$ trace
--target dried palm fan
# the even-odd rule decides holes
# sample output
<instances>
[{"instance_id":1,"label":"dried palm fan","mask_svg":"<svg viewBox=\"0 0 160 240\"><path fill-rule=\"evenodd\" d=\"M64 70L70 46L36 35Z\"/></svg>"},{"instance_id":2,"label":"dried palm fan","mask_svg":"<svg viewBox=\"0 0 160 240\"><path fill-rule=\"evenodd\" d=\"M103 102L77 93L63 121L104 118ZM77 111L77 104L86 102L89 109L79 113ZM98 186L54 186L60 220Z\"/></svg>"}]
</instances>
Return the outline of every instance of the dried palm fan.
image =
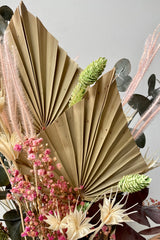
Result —
<instances>
[{"instance_id":1,"label":"dried palm fan","mask_svg":"<svg viewBox=\"0 0 160 240\"><path fill-rule=\"evenodd\" d=\"M13 49L16 56L17 64L22 83L25 96L31 112L33 116L35 128L37 132L51 123L66 109L72 91L77 81L77 79L81 70L74 61L70 59L65 51L58 45L58 41L47 31L38 18L34 17L31 13L29 13L23 3L22 1L19 8L15 12L10 22L6 33L9 44Z\"/></svg>"},{"instance_id":2,"label":"dried palm fan","mask_svg":"<svg viewBox=\"0 0 160 240\"><path fill-rule=\"evenodd\" d=\"M114 69L102 77L87 93L84 99L65 111L67 105L73 88L77 81L80 70L77 66L58 45L57 41L47 32L38 19L32 16L26 9L23 3L21 3L21 15L18 9L17 9L9 25L7 32L10 45L12 45L16 48L18 63L18 67L22 81L23 89L32 113L37 132L44 127L44 131L41 130L40 136L42 136L51 149L53 156L57 157L58 161L62 163L62 169L60 173L68 180L73 187L84 186L81 195L85 200L90 200L104 193L107 188L117 185L118 181L125 175L147 171L147 165L142 157L138 148L128 128L126 119L122 109L119 94L116 87L116 83L113 79L114 75ZM25 159L21 158L17 162L24 174L29 174L31 165Z\"/></svg>"},{"instance_id":3,"label":"dried palm fan","mask_svg":"<svg viewBox=\"0 0 160 240\"><path fill-rule=\"evenodd\" d=\"M116 186L120 179L125 175L144 172L146 171L148 167L139 150L128 128L127 121L122 109L119 93L116 86L116 82L113 80L114 74L114 68L113 70L104 75L93 87L89 89L83 100L67 110L50 125L46 130L41 132L40 135L49 145L53 153L62 164L63 168L62 173L64 177L68 180L73 187L78 187L82 184L83 188L81 194L85 200L90 200L104 193L108 187Z\"/></svg>"}]
</instances>

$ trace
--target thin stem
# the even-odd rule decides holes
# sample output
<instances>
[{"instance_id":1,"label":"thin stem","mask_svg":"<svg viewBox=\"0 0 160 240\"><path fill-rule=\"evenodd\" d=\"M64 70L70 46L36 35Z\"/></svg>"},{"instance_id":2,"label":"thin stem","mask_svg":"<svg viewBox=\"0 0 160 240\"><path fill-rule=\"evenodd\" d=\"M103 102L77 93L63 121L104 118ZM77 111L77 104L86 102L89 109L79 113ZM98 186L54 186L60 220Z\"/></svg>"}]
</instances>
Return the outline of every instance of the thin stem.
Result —
<instances>
[{"instance_id":1,"label":"thin stem","mask_svg":"<svg viewBox=\"0 0 160 240\"><path fill-rule=\"evenodd\" d=\"M0 161L7 175L9 180L10 180L10 176L6 167L4 163L3 162L2 158L0 156Z\"/></svg>"},{"instance_id":2,"label":"thin stem","mask_svg":"<svg viewBox=\"0 0 160 240\"><path fill-rule=\"evenodd\" d=\"M136 111L132 117L132 118L128 123L128 127L130 124L133 120L136 115L137 115L138 111Z\"/></svg>"},{"instance_id":3,"label":"thin stem","mask_svg":"<svg viewBox=\"0 0 160 240\"><path fill-rule=\"evenodd\" d=\"M37 174L36 167L37 166L33 165L34 173L35 181L35 185L36 189L37 199L38 209L42 208L41 207L40 201L39 198L38 194L39 196L38 189L38 183Z\"/></svg>"},{"instance_id":4,"label":"thin stem","mask_svg":"<svg viewBox=\"0 0 160 240\"><path fill-rule=\"evenodd\" d=\"M24 223L22 210L20 202L18 202L20 214L22 226L23 233L25 228L24 226ZM26 236L25 235L24 239L27 240Z\"/></svg>"}]
</instances>

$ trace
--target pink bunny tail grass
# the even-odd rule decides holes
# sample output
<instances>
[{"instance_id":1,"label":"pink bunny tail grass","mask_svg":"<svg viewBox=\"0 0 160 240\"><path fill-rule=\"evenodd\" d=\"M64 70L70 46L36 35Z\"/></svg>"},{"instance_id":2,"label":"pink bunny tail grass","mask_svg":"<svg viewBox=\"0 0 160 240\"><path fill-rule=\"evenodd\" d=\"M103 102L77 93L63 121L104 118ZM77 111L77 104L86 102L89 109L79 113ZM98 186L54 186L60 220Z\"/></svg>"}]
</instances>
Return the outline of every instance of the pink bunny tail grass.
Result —
<instances>
[{"instance_id":1,"label":"pink bunny tail grass","mask_svg":"<svg viewBox=\"0 0 160 240\"><path fill-rule=\"evenodd\" d=\"M10 73L8 70L8 64L5 58L5 52L3 44L1 39L0 46L0 61L1 73L3 80L3 86L5 90L5 94L7 106L8 118L9 116L10 123L12 126L12 127L19 137L21 138L21 133L19 129L19 127L16 116L15 104L13 96L13 89L10 85L8 81L8 79L10 79L11 78ZM10 96L9 98L7 97Z\"/></svg>"},{"instance_id":2,"label":"pink bunny tail grass","mask_svg":"<svg viewBox=\"0 0 160 240\"><path fill-rule=\"evenodd\" d=\"M136 139L137 139L145 129L148 125L159 112L160 110L160 96L158 96L151 106L144 114L137 123L134 127L131 133L132 133L132 134L135 140Z\"/></svg>"},{"instance_id":3,"label":"pink bunny tail grass","mask_svg":"<svg viewBox=\"0 0 160 240\"><path fill-rule=\"evenodd\" d=\"M144 75L158 51L160 47L160 44L157 45L157 42L159 38L160 34L160 26L159 24L155 30L154 30L153 34L148 37L145 43L144 50L139 63L138 70L136 74L128 88L126 92L125 96L122 101L122 105L124 106L130 99L137 87Z\"/></svg>"},{"instance_id":4,"label":"pink bunny tail grass","mask_svg":"<svg viewBox=\"0 0 160 240\"><path fill-rule=\"evenodd\" d=\"M4 109L1 113L0 111L0 117L3 123L5 123L5 126L10 134L12 133L10 123L8 117L8 116L5 110Z\"/></svg>"},{"instance_id":5,"label":"pink bunny tail grass","mask_svg":"<svg viewBox=\"0 0 160 240\"><path fill-rule=\"evenodd\" d=\"M7 104L8 106L8 112L10 120L12 125L13 131L15 131L20 138L22 138L22 135L20 129L20 123L22 126L24 135L28 137L34 136L34 131L32 122L32 118L27 105L20 80L15 60L15 52L13 48L13 53L12 55L10 51L7 42L7 34L4 34L3 44L1 44L1 48L3 48L3 51L4 57L1 53L1 65L5 65L5 67L2 75L3 75L4 88L5 88Z\"/></svg>"},{"instance_id":6,"label":"pink bunny tail grass","mask_svg":"<svg viewBox=\"0 0 160 240\"><path fill-rule=\"evenodd\" d=\"M6 58L8 62L9 67L11 72L12 78L11 84L13 85L14 92L13 92L15 97L17 98L18 108L19 106L19 112L21 116L21 121L23 128L24 131L25 129L25 134L28 138L30 135L30 137L34 135L33 125L32 122L32 118L30 113L28 109L27 102L25 101L25 97L23 92L22 87L19 76L16 64L16 60L14 48L13 50L13 57L11 54L8 48L7 39L7 32L4 36L4 44L6 51Z\"/></svg>"}]
</instances>

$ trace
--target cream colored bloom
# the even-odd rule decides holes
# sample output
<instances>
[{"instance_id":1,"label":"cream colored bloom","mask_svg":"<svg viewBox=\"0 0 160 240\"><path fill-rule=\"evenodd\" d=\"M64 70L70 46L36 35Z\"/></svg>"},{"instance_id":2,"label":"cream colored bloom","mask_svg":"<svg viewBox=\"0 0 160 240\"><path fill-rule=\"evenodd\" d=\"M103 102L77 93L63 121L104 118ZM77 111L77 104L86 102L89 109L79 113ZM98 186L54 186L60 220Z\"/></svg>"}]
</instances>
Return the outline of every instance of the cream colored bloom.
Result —
<instances>
[{"instance_id":1,"label":"cream colored bloom","mask_svg":"<svg viewBox=\"0 0 160 240\"><path fill-rule=\"evenodd\" d=\"M55 211L53 216L52 214L51 216L51 214L47 216L46 215L47 219L46 218L45 222L50 225L49 228L50 229L54 231L61 230L60 226L61 222L60 216L58 210L56 215Z\"/></svg>"},{"instance_id":2,"label":"cream colored bloom","mask_svg":"<svg viewBox=\"0 0 160 240\"><path fill-rule=\"evenodd\" d=\"M94 231L96 230L90 229L94 226L88 222L92 221L91 220L91 218L87 218L86 216L86 212L88 211L82 212L81 208L78 212L76 206L74 211L73 213L70 209L70 213L64 217L62 221L61 222L61 228L66 229L67 229L67 239L72 240L76 240L85 236Z\"/></svg>"},{"instance_id":3,"label":"cream colored bloom","mask_svg":"<svg viewBox=\"0 0 160 240\"><path fill-rule=\"evenodd\" d=\"M122 199L117 203L115 204L116 197L117 193L113 199L112 201L111 198L111 193L109 198L108 198L105 196L104 195L103 206L102 205L98 206L100 207L101 215L101 221L104 226L104 224L109 225L121 225L121 223L130 221L132 220L128 217L128 213L125 212L129 209L123 209L123 207L125 204L126 203L122 204L119 203L123 200Z\"/></svg>"},{"instance_id":4,"label":"cream colored bloom","mask_svg":"<svg viewBox=\"0 0 160 240\"><path fill-rule=\"evenodd\" d=\"M100 209L100 215L101 223L98 228L97 228L95 232L90 238L90 240L94 239L95 235L101 230L104 225L122 225L123 222L127 222L132 221L128 216L130 214L135 212L137 211L133 211L129 213L127 213L125 212L131 208L123 209L123 207L126 203L126 202L122 204L121 203L124 198L123 196L122 198L119 202L115 204L117 193L113 199L111 199L111 195L112 195L111 193L109 198L108 199L105 195L103 201L103 205L99 205ZM132 207L136 206L135 205L131 207L132 209Z\"/></svg>"},{"instance_id":5,"label":"cream colored bloom","mask_svg":"<svg viewBox=\"0 0 160 240\"><path fill-rule=\"evenodd\" d=\"M0 133L0 151L6 158L7 159L12 161L18 158L19 153L15 151L14 152L14 147L17 142L19 142L19 139L15 132L14 132L11 134L6 132L4 133Z\"/></svg>"}]
</instances>

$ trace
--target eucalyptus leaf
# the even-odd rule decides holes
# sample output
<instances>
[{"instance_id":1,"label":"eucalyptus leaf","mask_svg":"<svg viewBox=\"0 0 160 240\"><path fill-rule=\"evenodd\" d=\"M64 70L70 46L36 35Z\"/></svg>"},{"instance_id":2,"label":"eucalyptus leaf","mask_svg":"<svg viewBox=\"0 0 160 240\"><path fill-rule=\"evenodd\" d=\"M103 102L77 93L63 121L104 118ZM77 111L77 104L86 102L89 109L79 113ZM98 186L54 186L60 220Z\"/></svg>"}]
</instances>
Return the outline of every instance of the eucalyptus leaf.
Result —
<instances>
[{"instance_id":1,"label":"eucalyptus leaf","mask_svg":"<svg viewBox=\"0 0 160 240\"><path fill-rule=\"evenodd\" d=\"M132 108L137 110L141 116L146 110L147 110L152 102L152 100L150 100L146 97L142 95L138 94L133 94L131 98L128 102L128 103Z\"/></svg>"},{"instance_id":2,"label":"eucalyptus leaf","mask_svg":"<svg viewBox=\"0 0 160 240\"><path fill-rule=\"evenodd\" d=\"M130 76L120 75L116 78L117 86L117 87L120 92L125 92L130 84L132 80L132 78Z\"/></svg>"},{"instance_id":3,"label":"eucalyptus leaf","mask_svg":"<svg viewBox=\"0 0 160 240\"><path fill-rule=\"evenodd\" d=\"M14 240L20 240L22 239L21 234L22 229L21 224L20 216L17 212L16 210L11 210L7 212L3 215L3 217L4 219L11 239ZM11 221L8 220L13 220Z\"/></svg>"},{"instance_id":4,"label":"eucalyptus leaf","mask_svg":"<svg viewBox=\"0 0 160 240\"><path fill-rule=\"evenodd\" d=\"M0 157L6 167L10 167L9 166L8 162L4 155L0 152Z\"/></svg>"},{"instance_id":5,"label":"eucalyptus leaf","mask_svg":"<svg viewBox=\"0 0 160 240\"><path fill-rule=\"evenodd\" d=\"M116 73L116 75L121 75L121 74L125 76L126 76L130 73L131 69L131 65L129 60L125 58L120 59L117 63L116 63L114 67L115 67Z\"/></svg>"},{"instance_id":6,"label":"eucalyptus leaf","mask_svg":"<svg viewBox=\"0 0 160 240\"><path fill-rule=\"evenodd\" d=\"M153 92L155 88L156 81L156 77L155 74L153 74L149 77L148 82L148 95L151 96L152 96Z\"/></svg>"},{"instance_id":7,"label":"eucalyptus leaf","mask_svg":"<svg viewBox=\"0 0 160 240\"><path fill-rule=\"evenodd\" d=\"M0 187L9 185L9 183L10 183L7 175L3 167L0 165Z\"/></svg>"},{"instance_id":8,"label":"eucalyptus leaf","mask_svg":"<svg viewBox=\"0 0 160 240\"><path fill-rule=\"evenodd\" d=\"M135 140L136 143L139 148L144 148L144 147L146 143L146 138L144 134L145 133L141 133L139 137ZM128 128L130 129L131 132L132 130L132 128ZM137 131L139 130L135 130L135 134Z\"/></svg>"},{"instance_id":9,"label":"eucalyptus leaf","mask_svg":"<svg viewBox=\"0 0 160 240\"><path fill-rule=\"evenodd\" d=\"M4 164L8 169L9 167L9 165L7 160L5 158L4 163Z\"/></svg>"},{"instance_id":10,"label":"eucalyptus leaf","mask_svg":"<svg viewBox=\"0 0 160 240\"><path fill-rule=\"evenodd\" d=\"M8 240L9 238L8 239L8 234L6 233L2 230L0 230L0 240Z\"/></svg>"},{"instance_id":11,"label":"eucalyptus leaf","mask_svg":"<svg viewBox=\"0 0 160 240\"><path fill-rule=\"evenodd\" d=\"M160 94L160 87L156 89L152 92L152 95L154 99L158 97ZM158 102L159 104L160 102L160 101Z\"/></svg>"},{"instance_id":12,"label":"eucalyptus leaf","mask_svg":"<svg viewBox=\"0 0 160 240\"><path fill-rule=\"evenodd\" d=\"M5 157L0 151L0 157L4 163L5 160Z\"/></svg>"},{"instance_id":13,"label":"eucalyptus leaf","mask_svg":"<svg viewBox=\"0 0 160 240\"><path fill-rule=\"evenodd\" d=\"M129 60L124 58L122 59L121 59L115 64L116 76L117 87L120 92L125 92L127 89L132 80L132 79L128 74L130 73L131 69L131 65Z\"/></svg>"},{"instance_id":14,"label":"eucalyptus leaf","mask_svg":"<svg viewBox=\"0 0 160 240\"><path fill-rule=\"evenodd\" d=\"M4 190L6 191L0 191L0 200L2 200L6 199L6 198L8 191L9 190Z\"/></svg>"},{"instance_id":15,"label":"eucalyptus leaf","mask_svg":"<svg viewBox=\"0 0 160 240\"><path fill-rule=\"evenodd\" d=\"M146 143L146 139L144 133L142 133L135 141L138 147L140 148L144 148Z\"/></svg>"},{"instance_id":16,"label":"eucalyptus leaf","mask_svg":"<svg viewBox=\"0 0 160 240\"><path fill-rule=\"evenodd\" d=\"M0 14L0 36L3 36L8 24Z\"/></svg>"},{"instance_id":17,"label":"eucalyptus leaf","mask_svg":"<svg viewBox=\"0 0 160 240\"><path fill-rule=\"evenodd\" d=\"M5 19L3 20L10 21L11 18L13 14L13 10L9 7L6 5L2 6L0 8L0 15Z\"/></svg>"}]
</instances>

